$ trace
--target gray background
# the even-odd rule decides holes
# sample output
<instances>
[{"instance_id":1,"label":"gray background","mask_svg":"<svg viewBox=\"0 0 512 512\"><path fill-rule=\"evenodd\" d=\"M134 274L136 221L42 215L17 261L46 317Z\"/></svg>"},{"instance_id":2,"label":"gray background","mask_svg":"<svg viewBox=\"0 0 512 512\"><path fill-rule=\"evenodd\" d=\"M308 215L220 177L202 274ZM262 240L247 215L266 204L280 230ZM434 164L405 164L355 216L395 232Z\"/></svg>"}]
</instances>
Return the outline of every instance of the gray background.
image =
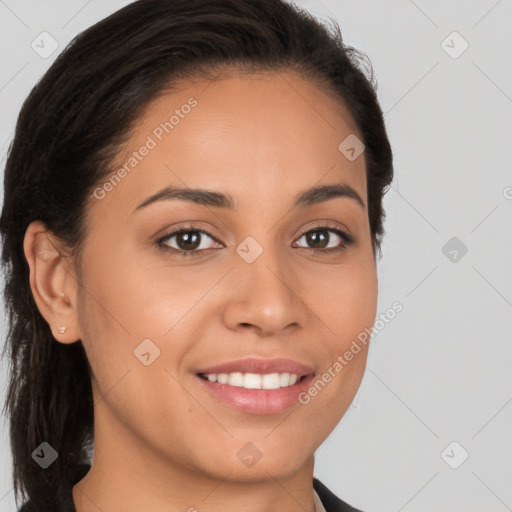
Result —
<instances>
[{"instance_id":1,"label":"gray background","mask_svg":"<svg viewBox=\"0 0 512 512\"><path fill-rule=\"evenodd\" d=\"M383 256L379 263L379 312L384 312L397 300L404 309L374 337L364 381L348 413L317 452L315 475L340 497L366 511L476 511L497 512L512 510L512 390L510 385L512 310L512 174L512 1L328 0L304 0L298 3L320 17L333 16L340 24L345 42L366 52L373 65L395 159L396 178L385 200L387 215ZM0 0L0 157L3 164L21 102L66 44L79 32L127 3L121 0L57 1ZM14 510L6 423L1 426L0 463L0 512ZM49 32L59 45L56 52L44 60L30 46L43 30ZM6 363L1 361L0 380L5 393ZM456 58L465 41L470 47ZM442 247L455 236L454 246ZM470 455L459 467L465 453Z\"/></svg>"}]
</instances>

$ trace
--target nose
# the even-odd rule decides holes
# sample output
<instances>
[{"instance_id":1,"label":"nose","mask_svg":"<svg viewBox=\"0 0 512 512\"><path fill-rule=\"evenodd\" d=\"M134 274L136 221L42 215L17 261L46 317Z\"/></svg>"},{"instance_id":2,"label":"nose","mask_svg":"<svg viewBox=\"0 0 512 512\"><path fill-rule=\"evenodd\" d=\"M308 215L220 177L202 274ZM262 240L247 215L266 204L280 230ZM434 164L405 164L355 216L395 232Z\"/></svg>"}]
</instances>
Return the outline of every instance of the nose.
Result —
<instances>
[{"instance_id":1,"label":"nose","mask_svg":"<svg viewBox=\"0 0 512 512\"><path fill-rule=\"evenodd\" d=\"M252 330L261 337L267 337L298 328L306 320L307 309L300 295L301 291L297 289L299 282L293 274L293 268L272 255L270 250L266 250L254 262L248 263L240 259L236 264L236 270L232 274L233 286L223 312L223 321L230 330Z\"/></svg>"}]
</instances>

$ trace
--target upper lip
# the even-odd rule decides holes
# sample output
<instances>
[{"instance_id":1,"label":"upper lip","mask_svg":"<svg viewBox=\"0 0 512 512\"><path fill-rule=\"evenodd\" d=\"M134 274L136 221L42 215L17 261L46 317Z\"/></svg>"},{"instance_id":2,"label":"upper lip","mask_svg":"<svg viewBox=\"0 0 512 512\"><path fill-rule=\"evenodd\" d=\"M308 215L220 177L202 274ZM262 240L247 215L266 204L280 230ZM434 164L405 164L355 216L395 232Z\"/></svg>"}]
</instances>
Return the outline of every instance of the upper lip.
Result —
<instances>
[{"instance_id":1,"label":"upper lip","mask_svg":"<svg viewBox=\"0 0 512 512\"><path fill-rule=\"evenodd\" d=\"M277 373L286 373L295 374L299 377L313 373L313 369L307 365L298 362L290 359L278 358L270 359L246 358L244 359L236 360L223 363L198 370L197 373L202 374L208 374L231 373L235 372L260 374Z\"/></svg>"}]
</instances>

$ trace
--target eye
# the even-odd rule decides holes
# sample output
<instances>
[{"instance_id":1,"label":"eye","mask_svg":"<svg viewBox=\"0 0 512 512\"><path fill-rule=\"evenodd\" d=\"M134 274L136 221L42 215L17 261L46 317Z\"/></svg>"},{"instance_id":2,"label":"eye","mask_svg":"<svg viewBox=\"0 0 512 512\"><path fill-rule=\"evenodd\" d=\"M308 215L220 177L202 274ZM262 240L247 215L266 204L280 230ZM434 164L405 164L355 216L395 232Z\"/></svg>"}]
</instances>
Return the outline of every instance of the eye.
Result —
<instances>
[{"instance_id":1,"label":"eye","mask_svg":"<svg viewBox=\"0 0 512 512\"><path fill-rule=\"evenodd\" d=\"M185 256L192 255L200 251L218 247L219 242L214 237L204 230L192 226L188 226L179 229L168 234L158 240L157 243L162 248L180 252ZM213 242L209 242L208 239L212 240Z\"/></svg>"},{"instance_id":2,"label":"eye","mask_svg":"<svg viewBox=\"0 0 512 512\"><path fill-rule=\"evenodd\" d=\"M318 226L303 234L294 244L298 243L302 238L310 246L305 249L324 251L327 252L344 250L356 240L353 237L344 231L338 228L334 228L327 226Z\"/></svg>"},{"instance_id":3,"label":"eye","mask_svg":"<svg viewBox=\"0 0 512 512\"><path fill-rule=\"evenodd\" d=\"M181 253L182 256L199 256L201 252L222 247L222 244L214 237L205 230L190 225L181 228L165 235L157 241L157 245L164 250ZM337 252L345 249L355 241L354 237L338 227L321 225L307 231L292 245L295 247L302 247L298 244L303 238L307 246L302 248L317 252Z\"/></svg>"}]
</instances>

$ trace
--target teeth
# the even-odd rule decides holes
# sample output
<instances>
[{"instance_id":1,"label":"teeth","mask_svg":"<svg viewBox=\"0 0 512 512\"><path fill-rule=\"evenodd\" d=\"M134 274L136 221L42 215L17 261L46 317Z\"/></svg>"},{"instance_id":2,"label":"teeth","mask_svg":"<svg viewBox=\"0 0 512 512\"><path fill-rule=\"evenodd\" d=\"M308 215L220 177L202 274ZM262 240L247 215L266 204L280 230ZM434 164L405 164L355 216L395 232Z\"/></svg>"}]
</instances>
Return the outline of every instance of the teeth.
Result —
<instances>
[{"instance_id":1,"label":"teeth","mask_svg":"<svg viewBox=\"0 0 512 512\"><path fill-rule=\"evenodd\" d=\"M243 386L244 388L253 389L262 389L262 376L257 374L247 373L244 376L243 382Z\"/></svg>"},{"instance_id":2,"label":"teeth","mask_svg":"<svg viewBox=\"0 0 512 512\"><path fill-rule=\"evenodd\" d=\"M217 382L222 384L226 384L237 387L243 387L247 389L265 389L269 390L274 389L278 389L281 387L287 387L293 385L297 382L298 378L297 374L283 373L260 374L248 373L234 372L229 374L225 373L215 374L208 374L204 376L211 382Z\"/></svg>"},{"instance_id":3,"label":"teeth","mask_svg":"<svg viewBox=\"0 0 512 512\"><path fill-rule=\"evenodd\" d=\"M244 384L244 378L243 374L239 372L235 372L230 374L229 375L227 383L232 386L243 386Z\"/></svg>"},{"instance_id":4,"label":"teeth","mask_svg":"<svg viewBox=\"0 0 512 512\"><path fill-rule=\"evenodd\" d=\"M229 377L229 375L227 374L219 374L217 377L217 382L221 383L222 384L227 384Z\"/></svg>"}]
</instances>

